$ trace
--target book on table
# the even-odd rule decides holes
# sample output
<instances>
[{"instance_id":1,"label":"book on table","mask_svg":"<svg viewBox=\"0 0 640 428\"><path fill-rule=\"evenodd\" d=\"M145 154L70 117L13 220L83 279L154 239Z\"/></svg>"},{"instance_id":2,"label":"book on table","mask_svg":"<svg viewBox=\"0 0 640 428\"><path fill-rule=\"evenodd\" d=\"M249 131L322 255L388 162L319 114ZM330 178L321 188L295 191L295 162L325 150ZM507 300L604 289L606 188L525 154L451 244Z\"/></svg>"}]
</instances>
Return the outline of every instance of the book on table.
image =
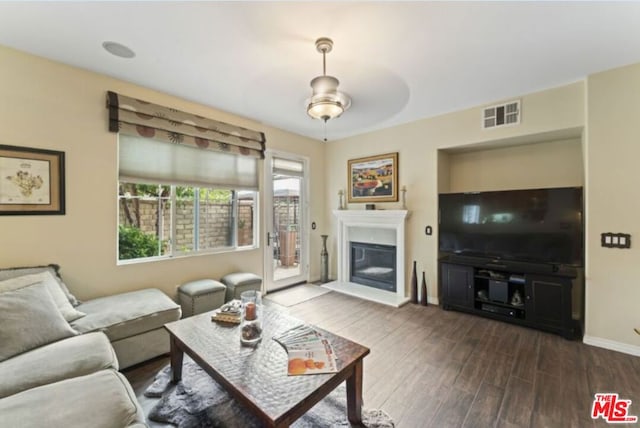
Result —
<instances>
[{"instance_id":1,"label":"book on table","mask_svg":"<svg viewBox=\"0 0 640 428\"><path fill-rule=\"evenodd\" d=\"M241 304L240 300L233 300L226 303L214 312L211 318L213 322L214 321L230 323L239 324L241 323Z\"/></svg>"}]
</instances>

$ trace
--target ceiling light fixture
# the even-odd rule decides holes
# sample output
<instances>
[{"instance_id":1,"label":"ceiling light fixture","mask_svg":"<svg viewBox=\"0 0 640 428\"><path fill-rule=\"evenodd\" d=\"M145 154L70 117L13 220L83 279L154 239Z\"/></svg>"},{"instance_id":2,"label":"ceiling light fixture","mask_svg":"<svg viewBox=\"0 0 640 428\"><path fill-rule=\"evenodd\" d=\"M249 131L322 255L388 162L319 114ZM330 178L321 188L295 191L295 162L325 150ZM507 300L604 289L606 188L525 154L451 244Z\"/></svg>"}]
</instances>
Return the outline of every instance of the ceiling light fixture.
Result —
<instances>
[{"instance_id":1,"label":"ceiling light fixture","mask_svg":"<svg viewBox=\"0 0 640 428\"><path fill-rule=\"evenodd\" d=\"M310 117L323 120L326 123L330 119L336 118L343 114L351 105L351 99L348 95L337 90L339 83L338 79L332 76L326 75L326 54L332 51L333 41L328 38L324 37L316 40L315 44L318 52L322 53L323 59L323 74L313 79L310 84L313 90L313 95L307 101L307 112Z\"/></svg>"}]
</instances>

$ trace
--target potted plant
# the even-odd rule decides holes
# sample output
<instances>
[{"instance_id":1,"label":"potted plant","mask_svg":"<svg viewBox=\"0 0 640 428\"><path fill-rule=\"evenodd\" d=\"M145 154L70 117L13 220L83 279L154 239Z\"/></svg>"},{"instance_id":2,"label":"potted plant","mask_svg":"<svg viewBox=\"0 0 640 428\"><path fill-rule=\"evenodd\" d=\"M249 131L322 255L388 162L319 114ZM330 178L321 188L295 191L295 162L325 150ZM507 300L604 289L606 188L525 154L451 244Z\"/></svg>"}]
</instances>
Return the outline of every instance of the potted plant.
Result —
<instances>
[{"instance_id":1,"label":"potted plant","mask_svg":"<svg viewBox=\"0 0 640 428\"><path fill-rule=\"evenodd\" d=\"M282 266L294 266L296 261L296 252L297 230L297 225L293 224L289 224L285 229L279 232L280 250L280 261Z\"/></svg>"}]
</instances>

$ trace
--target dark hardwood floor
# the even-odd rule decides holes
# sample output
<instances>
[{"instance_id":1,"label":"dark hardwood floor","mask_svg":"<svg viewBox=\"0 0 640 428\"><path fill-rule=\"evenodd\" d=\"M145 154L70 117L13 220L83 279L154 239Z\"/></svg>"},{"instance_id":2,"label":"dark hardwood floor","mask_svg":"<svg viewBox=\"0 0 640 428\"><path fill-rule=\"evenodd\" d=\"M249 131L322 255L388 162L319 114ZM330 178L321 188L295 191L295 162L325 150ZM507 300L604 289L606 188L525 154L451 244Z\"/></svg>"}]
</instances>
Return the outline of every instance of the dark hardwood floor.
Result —
<instances>
[{"instance_id":1,"label":"dark hardwood floor","mask_svg":"<svg viewBox=\"0 0 640 428\"><path fill-rule=\"evenodd\" d=\"M585 345L578 341L568 341L559 336L453 311L445 311L435 306L422 307L410 304L397 309L332 292L288 308L291 315L370 347L371 353L364 361L364 406L370 408L382 408L394 418L397 427L583 427L610 426L601 419L594 421L589 417L595 392L615 392L625 399L631 399L630 414L640 416L640 358ZM156 402L143 396L143 391L152 381L155 373L168 362L168 358L160 358L124 372L146 411Z\"/></svg>"}]
</instances>

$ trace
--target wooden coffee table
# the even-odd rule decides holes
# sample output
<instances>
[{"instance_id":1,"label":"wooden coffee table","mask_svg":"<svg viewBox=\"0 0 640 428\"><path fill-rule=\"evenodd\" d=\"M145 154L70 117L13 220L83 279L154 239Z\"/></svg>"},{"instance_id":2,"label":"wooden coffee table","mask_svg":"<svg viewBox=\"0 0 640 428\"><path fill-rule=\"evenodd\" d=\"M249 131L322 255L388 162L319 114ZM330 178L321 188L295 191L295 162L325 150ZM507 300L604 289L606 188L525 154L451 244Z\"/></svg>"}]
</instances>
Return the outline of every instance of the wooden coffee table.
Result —
<instances>
[{"instance_id":1,"label":"wooden coffee table","mask_svg":"<svg viewBox=\"0 0 640 428\"><path fill-rule=\"evenodd\" d=\"M276 309L265 306L263 317L263 341L255 348L242 346L240 342L240 326L211 322L211 313L206 313L166 324L170 337L172 377L174 382L181 380L183 356L185 352L216 381L266 425L272 427L286 427L304 414L345 380L347 388L347 414L349 421L355 424L361 424L363 369L363 359L371 351L366 347L316 327L331 342L337 357L338 373L292 376L287 375L287 355L285 349L271 338L289 329L304 323Z\"/></svg>"}]
</instances>

